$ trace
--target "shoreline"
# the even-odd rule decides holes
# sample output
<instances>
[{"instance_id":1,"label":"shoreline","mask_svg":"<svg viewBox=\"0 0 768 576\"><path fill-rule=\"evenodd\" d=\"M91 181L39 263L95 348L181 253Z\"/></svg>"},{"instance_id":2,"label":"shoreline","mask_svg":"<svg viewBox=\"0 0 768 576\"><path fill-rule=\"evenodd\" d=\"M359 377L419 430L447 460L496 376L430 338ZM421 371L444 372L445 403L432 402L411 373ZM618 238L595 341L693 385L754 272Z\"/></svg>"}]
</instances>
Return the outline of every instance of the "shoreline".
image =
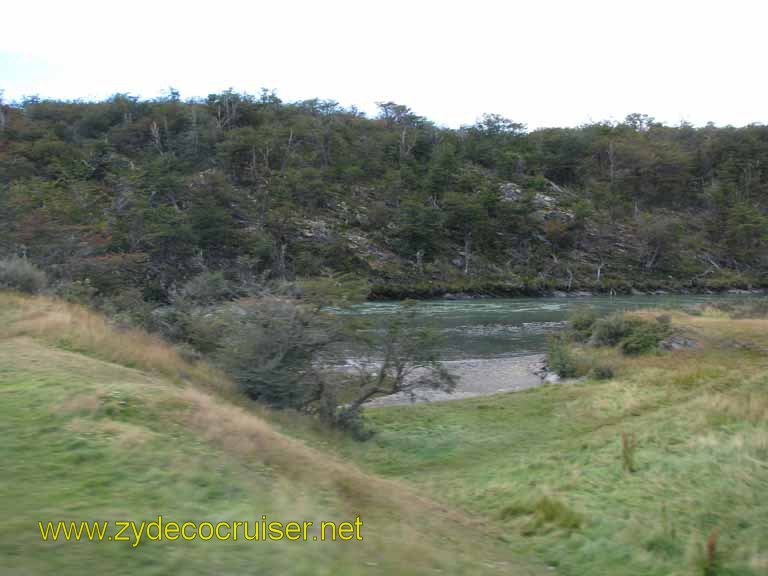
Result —
<instances>
[{"instance_id":1,"label":"shoreline","mask_svg":"<svg viewBox=\"0 0 768 576\"><path fill-rule=\"evenodd\" d=\"M441 299L448 300L469 300L499 298L518 298L522 297L541 298L553 297L584 298L599 296L648 296L681 295L734 295L751 296L768 294L768 287L738 287L734 286L715 289L711 287L698 287L676 288L664 287L639 289L634 287L577 289L540 289L522 286L497 285L457 290L447 286L413 287L374 285L366 299L371 302L382 301L399 301L408 299L421 300Z\"/></svg>"},{"instance_id":2,"label":"shoreline","mask_svg":"<svg viewBox=\"0 0 768 576\"><path fill-rule=\"evenodd\" d=\"M363 404L367 408L448 401L519 391L540 386L546 383L546 354L531 354L512 357L445 361L444 364L460 378L455 390L451 393L427 388L419 388L411 392L404 392L375 398Z\"/></svg>"}]
</instances>

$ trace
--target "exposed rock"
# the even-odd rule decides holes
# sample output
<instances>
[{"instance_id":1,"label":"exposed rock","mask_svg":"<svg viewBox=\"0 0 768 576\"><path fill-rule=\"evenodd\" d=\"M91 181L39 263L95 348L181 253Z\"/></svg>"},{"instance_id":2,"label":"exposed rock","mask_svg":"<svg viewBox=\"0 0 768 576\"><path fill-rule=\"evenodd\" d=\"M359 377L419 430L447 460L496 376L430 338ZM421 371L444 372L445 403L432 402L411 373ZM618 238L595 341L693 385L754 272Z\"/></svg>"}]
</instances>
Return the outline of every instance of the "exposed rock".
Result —
<instances>
[{"instance_id":1,"label":"exposed rock","mask_svg":"<svg viewBox=\"0 0 768 576\"><path fill-rule=\"evenodd\" d=\"M443 295L443 299L452 300L471 300L477 298L471 294L463 293L450 293L450 292Z\"/></svg>"},{"instance_id":2,"label":"exposed rock","mask_svg":"<svg viewBox=\"0 0 768 576\"><path fill-rule=\"evenodd\" d=\"M499 187L503 200L512 202L521 200L525 192L517 183L507 182L501 184ZM552 210L557 206L557 200L553 196L540 192L536 192L533 198L533 204L537 209ZM550 189L558 193L563 193L561 188L551 185ZM568 214L572 217L569 212L563 214Z\"/></svg>"},{"instance_id":3,"label":"exposed rock","mask_svg":"<svg viewBox=\"0 0 768 576\"><path fill-rule=\"evenodd\" d=\"M659 347L663 350L667 350L669 351L683 349L693 348L697 346L697 342L690 338L680 335L671 335L661 342L659 343Z\"/></svg>"},{"instance_id":4,"label":"exposed rock","mask_svg":"<svg viewBox=\"0 0 768 576\"><path fill-rule=\"evenodd\" d=\"M503 198L506 201L515 201L519 200L522 196L522 188L518 185L514 183L509 182L501 184L499 188Z\"/></svg>"},{"instance_id":5,"label":"exposed rock","mask_svg":"<svg viewBox=\"0 0 768 576\"><path fill-rule=\"evenodd\" d=\"M546 383L553 384L557 384L561 382L562 380L560 376L555 373L548 373L544 379L545 384Z\"/></svg>"}]
</instances>

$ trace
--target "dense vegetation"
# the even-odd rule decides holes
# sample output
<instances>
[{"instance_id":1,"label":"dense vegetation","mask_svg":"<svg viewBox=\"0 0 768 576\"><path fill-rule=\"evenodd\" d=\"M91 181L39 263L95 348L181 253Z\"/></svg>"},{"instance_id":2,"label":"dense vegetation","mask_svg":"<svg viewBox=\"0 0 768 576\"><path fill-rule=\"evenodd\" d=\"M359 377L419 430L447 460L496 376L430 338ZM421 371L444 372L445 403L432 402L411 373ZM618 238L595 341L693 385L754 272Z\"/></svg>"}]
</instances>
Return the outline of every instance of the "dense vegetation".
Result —
<instances>
[{"instance_id":1,"label":"dense vegetation","mask_svg":"<svg viewBox=\"0 0 768 576\"><path fill-rule=\"evenodd\" d=\"M226 92L184 102L173 89L165 97L148 102L120 93L103 102L64 102L30 98L0 108L0 256L23 255L45 268L54 281L83 282L96 294L113 295L134 287L146 302L169 302L174 291L202 270L220 271L239 287L261 285L269 281L346 274L370 281L370 296L430 295L451 291L534 293L555 289L630 290L765 286L768 266L768 127L664 126L639 113L619 123L599 122L579 127L534 130L493 114L458 130L442 128L401 105L383 102L375 119L328 101L283 102L271 91L254 96Z\"/></svg>"}]
</instances>

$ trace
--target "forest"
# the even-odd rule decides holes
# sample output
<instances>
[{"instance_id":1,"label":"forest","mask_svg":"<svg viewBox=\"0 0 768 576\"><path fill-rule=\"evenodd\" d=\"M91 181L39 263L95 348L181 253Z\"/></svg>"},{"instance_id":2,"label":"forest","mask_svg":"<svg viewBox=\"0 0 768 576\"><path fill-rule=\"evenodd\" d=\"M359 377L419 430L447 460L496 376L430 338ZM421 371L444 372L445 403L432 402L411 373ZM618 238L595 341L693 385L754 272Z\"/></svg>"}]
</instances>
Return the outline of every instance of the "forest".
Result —
<instances>
[{"instance_id":1,"label":"forest","mask_svg":"<svg viewBox=\"0 0 768 576\"><path fill-rule=\"evenodd\" d=\"M0 116L0 256L26 258L45 269L60 285L106 297L130 291L148 303L167 303L175 291L201 272L217 272L243 290L268 283L322 277L361 280L368 298L439 296L452 293L511 295L586 290L597 292L700 291L759 288L768 284L768 126L666 126L643 114L631 114L620 122L597 122L573 128L526 129L526 125L489 113L472 125L454 129L441 127L400 104L383 101L375 118L327 100L285 102L268 89L255 96L228 91L186 101L172 88L163 97L148 101L122 93L100 102L47 100L34 97L2 105Z\"/></svg>"}]
</instances>

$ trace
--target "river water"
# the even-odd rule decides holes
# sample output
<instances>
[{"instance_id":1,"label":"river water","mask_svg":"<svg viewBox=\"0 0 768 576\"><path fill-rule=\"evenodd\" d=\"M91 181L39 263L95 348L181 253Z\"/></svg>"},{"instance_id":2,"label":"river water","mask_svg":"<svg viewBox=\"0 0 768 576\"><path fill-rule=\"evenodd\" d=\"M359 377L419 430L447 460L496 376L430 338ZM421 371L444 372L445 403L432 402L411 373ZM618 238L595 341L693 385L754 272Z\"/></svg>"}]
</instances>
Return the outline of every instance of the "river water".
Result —
<instances>
[{"instance_id":1,"label":"river water","mask_svg":"<svg viewBox=\"0 0 768 576\"><path fill-rule=\"evenodd\" d=\"M744 297L737 295L664 295L659 296L613 296L456 300L427 300L414 303L416 323L430 326L442 336L438 355L444 364L458 379L458 385L452 393L423 388L376 398L367 404L372 407L427 402L444 401L518 391L541 385L548 336L565 327L569 312L577 306L593 307L601 315L616 311L646 308L687 309L707 302ZM383 334L388 320L403 308L399 302L370 302L335 311L341 315L368 320L363 331L375 341L377 335ZM331 364L344 366L354 370L363 360L362 350L352 344L345 347Z\"/></svg>"},{"instance_id":2,"label":"river water","mask_svg":"<svg viewBox=\"0 0 768 576\"><path fill-rule=\"evenodd\" d=\"M543 353L546 349L548 335L564 327L569 311L578 306L591 306L602 314L624 309L653 308L689 308L708 301L740 298L736 295L665 295L651 296L538 297L534 298L455 300L426 300L415 303L416 323L432 325L442 336L441 357L445 360L508 358ZM370 319L370 327L366 330L374 335L382 332L387 319L402 308L399 302L367 302L337 313Z\"/></svg>"}]
</instances>

